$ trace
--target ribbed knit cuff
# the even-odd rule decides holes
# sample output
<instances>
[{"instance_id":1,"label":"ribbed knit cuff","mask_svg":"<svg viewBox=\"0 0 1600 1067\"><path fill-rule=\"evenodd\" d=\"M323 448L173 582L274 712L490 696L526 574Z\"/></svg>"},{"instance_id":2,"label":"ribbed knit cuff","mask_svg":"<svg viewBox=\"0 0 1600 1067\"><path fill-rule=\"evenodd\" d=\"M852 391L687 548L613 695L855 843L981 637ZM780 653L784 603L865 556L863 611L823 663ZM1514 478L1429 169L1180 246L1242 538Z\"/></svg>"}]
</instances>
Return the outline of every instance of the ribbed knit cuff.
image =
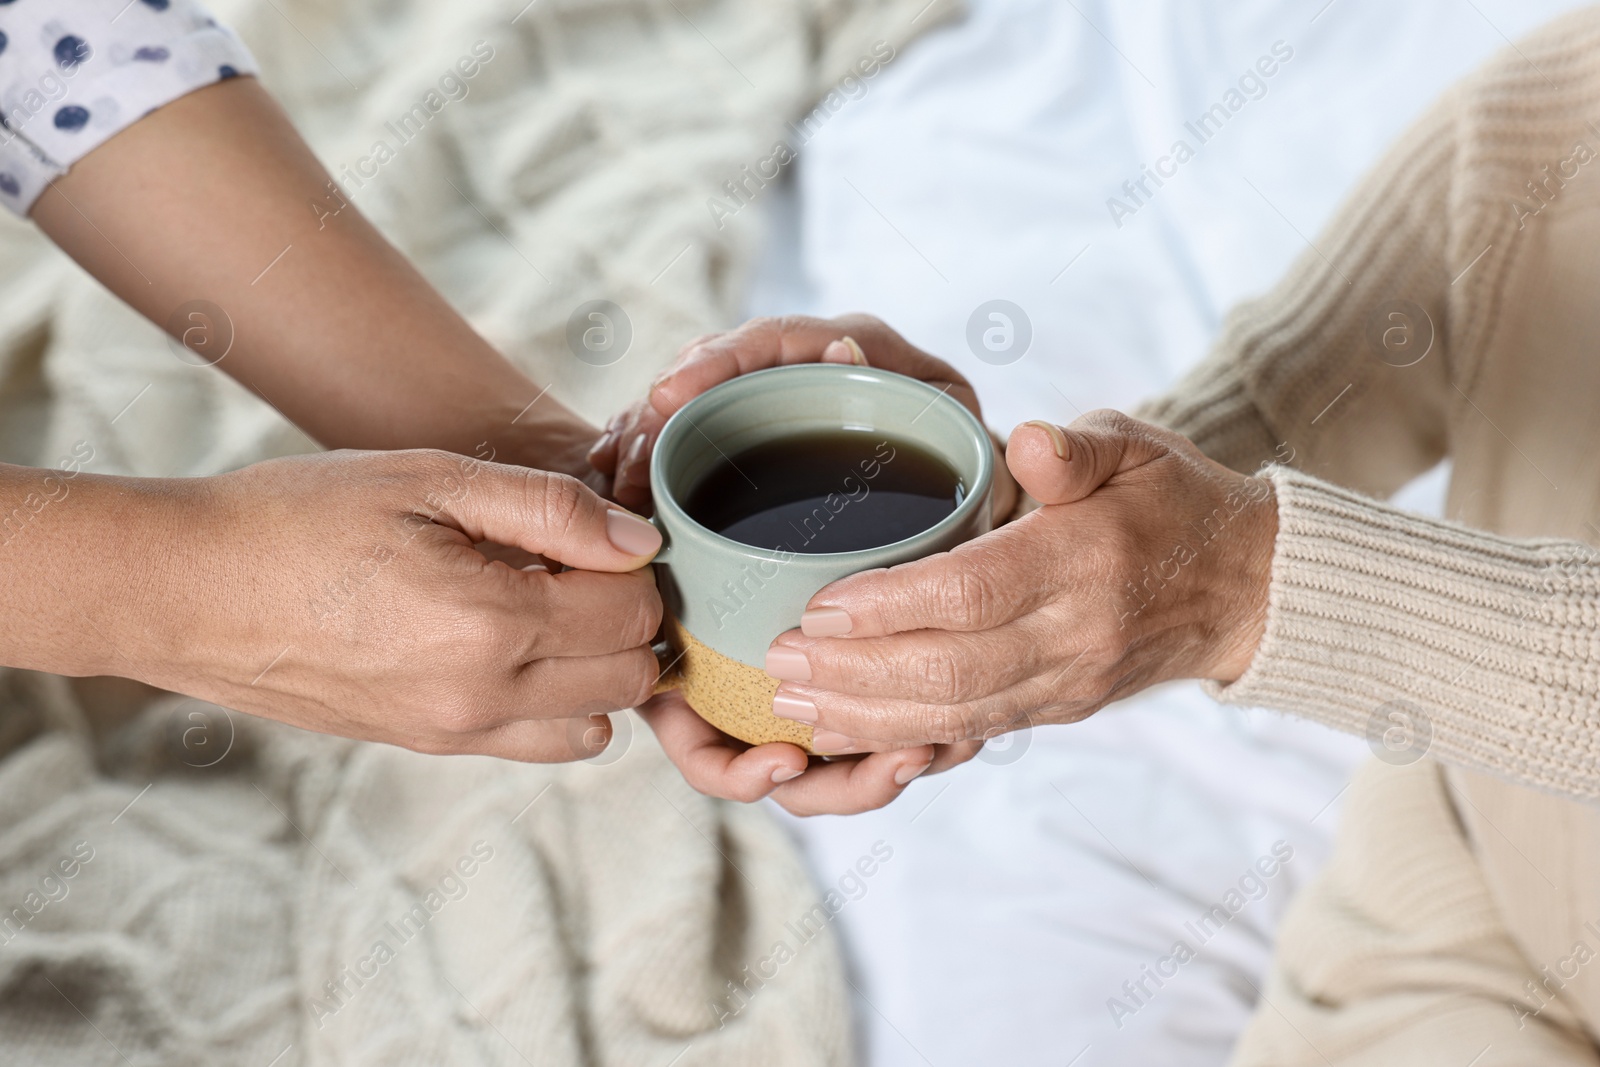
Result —
<instances>
[{"instance_id":1,"label":"ribbed knit cuff","mask_svg":"<svg viewBox=\"0 0 1600 1067\"><path fill-rule=\"evenodd\" d=\"M1212 694L1227 703L1277 708L1366 737L1379 757L1402 764L1428 754L1442 761L1582 798L1600 796L1600 552L1577 541L1507 539L1447 522L1418 517L1281 466L1267 471L1276 489L1279 517L1265 634L1249 670L1231 686L1209 685Z\"/></svg>"}]
</instances>

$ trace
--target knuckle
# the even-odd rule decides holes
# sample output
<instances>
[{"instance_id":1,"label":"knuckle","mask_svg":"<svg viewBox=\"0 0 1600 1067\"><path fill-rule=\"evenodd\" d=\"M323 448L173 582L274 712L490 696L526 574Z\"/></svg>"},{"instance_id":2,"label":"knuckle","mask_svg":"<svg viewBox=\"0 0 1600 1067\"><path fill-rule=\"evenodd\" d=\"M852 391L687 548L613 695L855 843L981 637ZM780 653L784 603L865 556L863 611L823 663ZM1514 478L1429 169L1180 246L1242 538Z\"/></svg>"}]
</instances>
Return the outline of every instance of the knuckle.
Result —
<instances>
[{"instance_id":1,"label":"knuckle","mask_svg":"<svg viewBox=\"0 0 1600 1067\"><path fill-rule=\"evenodd\" d=\"M653 585L648 585L633 608L631 621L624 629L624 638L630 646L648 644L660 629L664 614L663 602L659 592Z\"/></svg>"},{"instance_id":2,"label":"knuckle","mask_svg":"<svg viewBox=\"0 0 1600 1067\"><path fill-rule=\"evenodd\" d=\"M970 723L971 711L964 705L953 705L947 707L929 708L924 711L924 723L921 734L928 743L939 745L957 744L972 739L972 731Z\"/></svg>"},{"instance_id":3,"label":"knuckle","mask_svg":"<svg viewBox=\"0 0 1600 1067\"><path fill-rule=\"evenodd\" d=\"M993 592L986 577L971 566L960 566L947 569L938 577L932 590L933 606L949 628L962 631L980 630L986 628L993 614Z\"/></svg>"},{"instance_id":4,"label":"knuckle","mask_svg":"<svg viewBox=\"0 0 1600 1067\"><path fill-rule=\"evenodd\" d=\"M648 700L652 694L659 675L659 665L653 652L647 648L640 648L631 653L632 664L626 677L632 681L632 687L626 690L627 698L626 707L636 707Z\"/></svg>"},{"instance_id":5,"label":"knuckle","mask_svg":"<svg viewBox=\"0 0 1600 1067\"><path fill-rule=\"evenodd\" d=\"M968 675L959 665L953 655L945 648L930 648L919 651L913 658L916 685L921 697L933 703L947 705L959 702L967 696Z\"/></svg>"},{"instance_id":6,"label":"knuckle","mask_svg":"<svg viewBox=\"0 0 1600 1067\"><path fill-rule=\"evenodd\" d=\"M529 511L547 532L562 535L570 534L582 516L584 497L580 483L569 475L527 469L523 474L524 496Z\"/></svg>"}]
</instances>

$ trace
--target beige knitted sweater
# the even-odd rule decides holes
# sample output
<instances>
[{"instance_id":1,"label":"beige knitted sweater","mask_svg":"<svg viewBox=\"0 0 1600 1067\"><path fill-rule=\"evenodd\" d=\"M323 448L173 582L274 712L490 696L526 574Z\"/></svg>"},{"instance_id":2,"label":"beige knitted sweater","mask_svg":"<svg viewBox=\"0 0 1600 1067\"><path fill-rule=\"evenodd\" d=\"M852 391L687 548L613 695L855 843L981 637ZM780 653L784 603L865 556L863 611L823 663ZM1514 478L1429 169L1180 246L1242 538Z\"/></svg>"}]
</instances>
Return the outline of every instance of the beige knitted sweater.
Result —
<instances>
[{"instance_id":1,"label":"beige knitted sweater","mask_svg":"<svg viewBox=\"0 0 1600 1067\"><path fill-rule=\"evenodd\" d=\"M1188 435L1209 455L1242 471L1290 454L1290 465L1270 468L1281 512L1266 634L1249 672L1220 693L1229 702L1282 708L1374 739L1375 749L1402 763L1409 745L1449 765L1448 787L1476 863L1516 944L1534 965L1569 955L1582 923L1600 916L1600 686L1600 554L1582 542L1600 540L1600 47L1600 8L1563 17L1452 90L1407 133L1274 291L1234 312L1213 355L1145 414ZM1375 501L1448 455L1454 463L1446 523L1410 516ZM1563 988L1592 1036L1600 1031L1600 968L1587 968Z\"/></svg>"}]
</instances>

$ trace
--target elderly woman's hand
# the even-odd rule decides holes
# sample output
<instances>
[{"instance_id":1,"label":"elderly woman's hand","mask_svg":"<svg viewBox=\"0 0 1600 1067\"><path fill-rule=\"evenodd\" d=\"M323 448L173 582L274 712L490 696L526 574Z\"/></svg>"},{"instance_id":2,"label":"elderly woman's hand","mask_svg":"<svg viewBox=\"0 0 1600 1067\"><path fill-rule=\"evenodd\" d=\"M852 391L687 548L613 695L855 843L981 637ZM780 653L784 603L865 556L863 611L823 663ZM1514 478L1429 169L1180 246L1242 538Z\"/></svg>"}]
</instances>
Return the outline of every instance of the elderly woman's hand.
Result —
<instances>
[{"instance_id":1,"label":"elderly woman's hand","mask_svg":"<svg viewBox=\"0 0 1600 1067\"><path fill-rule=\"evenodd\" d=\"M611 493L618 502L641 511L649 508L648 466L653 443L668 418L700 393L741 375L782 365L816 362L868 365L923 380L981 416L974 389L954 368L917 348L878 319L862 314L828 320L797 316L755 319L734 330L698 338L682 348L673 366L655 381L648 398L614 417L588 457L595 468L611 480ZM753 747L728 737L697 716L679 694L667 692L639 709L670 757L693 787L712 796L749 802L768 796L795 814L848 814L889 804L916 775L938 772L973 757L982 741L936 746L915 743L847 744L855 758L823 763L792 744L773 743ZM997 465L993 504L997 523L1013 512L1018 489L1002 465ZM822 734L817 746L827 752L835 740Z\"/></svg>"},{"instance_id":2,"label":"elderly woman's hand","mask_svg":"<svg viewBox=\"0 0 1600 1067\"><path fill-rule=\"evenodd\" d=\"M826 319L796 316L754 319L734 330L702 336L682 347L672 367L656 379L647 398L615 416L588 456L596 471L611 479L611 496L624 506L643 511L649 507L649 460L654 441L668 418L691 400L715 386L742 375L783 365L821 362L866 365L915 378L942 390L981 418L981 411L972 385L950 365L915 347L882 321L869 315L855 314ZM997 471L993 496L996 523L1010 515L1016 503L1016 486L1001 466Z\"/></svg>"},{"instance_id":3,"label":"elderly woman's hand","mask_svg":"<svg viewBox=\"0 0 1600 1067\"><path fill-rule=\"evenodd\" d=\"M968 741L1035 724L1078 721L1105 705L1154 684L1177 678L1235 679L1247 668L1262 634L1277 518L1270 482L1238 474L1207 459L1185 438L1114 412L1095 412L1067 427L1026 423L1011 436L1006 462L1025 490L1045 506L979 539L928 559L844 578L817 593L799 628L780 635L767 654L768 673L785 680L775 701L775 713L857 741L862 748L887 743Z\"/></svg>"}]
</instances>

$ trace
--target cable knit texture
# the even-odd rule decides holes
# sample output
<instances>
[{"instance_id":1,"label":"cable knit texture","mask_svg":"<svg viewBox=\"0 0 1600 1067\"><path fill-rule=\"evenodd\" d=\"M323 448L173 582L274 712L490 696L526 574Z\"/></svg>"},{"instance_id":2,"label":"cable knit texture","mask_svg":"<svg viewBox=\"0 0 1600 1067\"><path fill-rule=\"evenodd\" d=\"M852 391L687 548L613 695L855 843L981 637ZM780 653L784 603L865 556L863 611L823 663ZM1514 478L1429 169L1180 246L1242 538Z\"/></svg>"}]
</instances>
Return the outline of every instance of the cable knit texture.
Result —
<instances>
[{"instance_id":1,"label":"cable knit texture","mask_svg":"<svg viewBox=\"0 0 1600 1067\"><path fill-rule=\"evenodd\" d=\"M830 1067L854 1061L847 986L829 919L791 841L763 808L717 802L692 792L643 726L625 715L602 765L535 766L346 743L167 697L119 731L99 685L0 671L0 1061L6 1064L323 1065ZM753 169L838 77L948 18L956 6L924 0L452 0L216 0L209 5L249 43L264 77L357 205L488 335L562 399L599 418L639 395L684 338L732 323L762 212L747 209L721 227L706 202L745 167ZM174 360L167 341L19 221L0 213L0 458L47 467L87 442L97 474L203 475L308 447L270 408L223 375ZM622 304L634 328L630 354L605 368L575 358L565 332L575 307L601 295ZM167 8L166 0L96 0L109 21L124 7ZM435 115L403 140L391 128L420 108ZM457 63L494 52L464 89Z\"/></svg>"}]
</instances>

